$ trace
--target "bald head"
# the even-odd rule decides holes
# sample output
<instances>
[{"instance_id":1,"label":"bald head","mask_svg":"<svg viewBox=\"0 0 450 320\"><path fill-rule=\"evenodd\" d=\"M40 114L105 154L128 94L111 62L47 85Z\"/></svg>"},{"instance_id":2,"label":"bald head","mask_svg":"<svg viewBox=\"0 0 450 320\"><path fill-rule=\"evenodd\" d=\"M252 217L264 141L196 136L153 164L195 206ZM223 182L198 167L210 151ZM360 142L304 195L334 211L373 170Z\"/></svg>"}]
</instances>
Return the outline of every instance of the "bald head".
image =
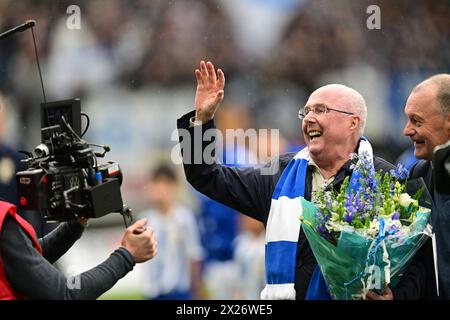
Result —
<instances>
[{"instance_id":1,"label":"bald head","mask_svg":"<svg viewBox=\"0 0 450 320\"><path fill-rule=\"evenodd\" d=\"M443 115L446 116L450 114L450 74L437 74L425 80L419 84L413 89L412 93L417 93L426 90L432 91L435 96L437 102Z\"/></svg>"},{"instance_id":2,"label":"bald head","mask_svg":"<svg viewBox=\"0 0 450 320\"><path fill-rule=\"evenodd\" d=\"M311 94L304 107L304 112L302 117L302 126L303 136L312 160L318 165L324 175L333 174L349 159L349 155L356 150L365 125L366 115L366 106L363 97L355 90L346 86L337 84L331 84L319 88Z\"/></svg>"},{"instance_id":3,"label":"bald head","mask_svg":"<svg viewBox=\"0 0 450 320\"><path fill-rule=\"evenodd\" d=\"M360 131L361 135L363 134L366 122L367 114L367 109L365 101L363 97L359 92L354 89L344 85L338 84L330 84L321 87L314 91L311 95L312 96L316 94L325 94L333 97L337 101L338 105L334 106L335 107L343 108L344 110L355 113L360 116L361 121L360 124Z\"/></svg>"}]
</instances>

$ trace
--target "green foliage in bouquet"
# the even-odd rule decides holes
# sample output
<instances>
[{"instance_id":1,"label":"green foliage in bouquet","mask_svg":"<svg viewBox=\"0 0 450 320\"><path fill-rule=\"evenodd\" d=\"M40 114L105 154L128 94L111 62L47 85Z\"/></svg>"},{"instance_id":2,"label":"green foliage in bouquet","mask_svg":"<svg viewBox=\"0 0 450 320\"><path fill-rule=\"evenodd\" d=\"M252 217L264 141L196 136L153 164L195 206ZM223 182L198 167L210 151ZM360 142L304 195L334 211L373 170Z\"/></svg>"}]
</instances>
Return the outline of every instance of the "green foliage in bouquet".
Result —
<instances>
[{"instance_id":1,"label":"green foliage in bouquet","mask_svg":"<svg viewBox=\"0 0 450 320\"><path fill-rule=\"evenodd\" d=\"M428 223L431 210L419 206L419 200L424 189L422 188L411 197L406 191L407 170L400 165L388 173L375 172L368 156L363 154L360 159L355 155L351 156L353 173L352 177L347 177L342 184L340 190L321 190L312 194L313 204L302 198L302 215L303 227L329 289L331 296L335 299L362 299L370 288L381 290L387 284L395 285L411 258L431 233L431 228Z\"/></svg>"}]
</instances>

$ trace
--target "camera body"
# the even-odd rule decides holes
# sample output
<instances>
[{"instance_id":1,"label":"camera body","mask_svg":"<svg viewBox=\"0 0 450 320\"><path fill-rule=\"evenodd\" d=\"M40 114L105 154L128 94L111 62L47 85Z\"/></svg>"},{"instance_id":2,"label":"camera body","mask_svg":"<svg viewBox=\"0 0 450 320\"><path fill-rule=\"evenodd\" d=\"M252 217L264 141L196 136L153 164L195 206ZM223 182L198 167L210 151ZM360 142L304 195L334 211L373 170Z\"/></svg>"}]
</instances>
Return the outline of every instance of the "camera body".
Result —
<instances>
[{"instance_id":1,"label":"camera body","mask_svg":"<svg viewBox=\"0 0 450 320\"><path fill-rule=\"evenodd\" d=\"M97 218L112 212L123 212L124 208L120 188L122 181L122 174L118 163L109 161L105 164L98 165L97 157L103 157L109 150L109 146L92 145L81 139L81 123L80 100L74 99L41 104L41 143L35 148L34 153L27 153L29 157L23 161L28 164L28 169L17 173L16 177L19 197L19 205L22 210L35 210L41 212L46 220L53 221L70 221L80 217ZM95 153L91 146L103 147L104 153Z\"/></svg>"}]
</instances>

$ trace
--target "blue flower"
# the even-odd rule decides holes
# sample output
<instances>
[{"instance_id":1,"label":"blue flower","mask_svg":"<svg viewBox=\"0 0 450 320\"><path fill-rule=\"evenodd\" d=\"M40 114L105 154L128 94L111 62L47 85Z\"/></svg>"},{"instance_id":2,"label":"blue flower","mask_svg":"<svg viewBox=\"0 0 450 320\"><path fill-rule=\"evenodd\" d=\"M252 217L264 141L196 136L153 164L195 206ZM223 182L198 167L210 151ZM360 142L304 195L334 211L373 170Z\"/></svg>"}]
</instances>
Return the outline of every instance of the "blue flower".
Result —
<instances>
[{"instance_id":1,"label":"blue flower","mask_svg":"<svg viewBox=\"0 0 450 320\"><path fill-rule=\"evenodd\" d=\"M396 168L390 170L390 175L391 173L392 177L398 180L404 180L408 177L409 173L408 169L407 169L400 163L398 163Z\"/></svg>"},{"instance_id":2,"label":"blue flower","mask_svg":"<svg viewBox=\"0 0 450 320\"><path fill-rule=\"evenodd\" d=\"M324 221L322 213L319 211L317 211L316 215L315 213L315 218L320 222L318 223L323 223Z\"/></svg>"},{"instance_id":3,"label":"blue flower","mask_svg":"<svg viewBox=\"0 0 450 320\"><path fill-rule=\"evenodd\" d=\"M344 205L346 208L347 213L353 214L352 215L352 219L354 215L354 214L357 211L352 200L352 195L348 195L346 200L344 204Z\"/></svg>"},{"instance_id":4,"label":"blue flower","mask_svg":"<svg viewBox=\"0 0 450 320\"><path fill-rule=\"evenodd\" d=\"M407 178L408 172L401 164L397 165L396 169L389 172L384 175L380 172L375 172L373 162L366 152L359 156L355 154L351 155L351 163L350 167L353 171L352 175L346 178L339 191L328 192L322 191L318 197L318 206L319 211L316 216L316 232L324 238L336 243L340 234L341 226L350 225L358 229L371 229L370 225L379 220L381 215L388 213L392 213L392 208L398 208L398 198L404 187L400 181ZM389 232L397 232L401 223L399 210L390 215L392 220L395 221L394 226L389 227ZM411 216L412 212L409 212L403 216Z\"/></svg>"},{"instance_id":5,"label":"blue flower","mask_svg":"<svg viewBox=\"0 0 450 320\"><path fill-rule=\"evenodd\" d=\"M364 202L361 198L361 197L360 193L356 193L355 197L354 206L357 212L360 212L364 210L365 208Z\"/></svg>"},{"instance_id":6,"label":"blue flower","mask_svg":"<svg viewBox=\"0 0 450 320\"><path fill-rule=\"evenodd\" d=\"M344 206L348 208L348 207L352 207L353 206L352 199L352 195L350 194L348 194L344 204Z\"/></svg>"},{"instance_id":7,"label":"blue flower","mask_svg":"<svg viewBox=\"0 0 450 320\"><path fill-rule=\"evenodd\" d=\"M331 235L330 233L324 224L319 224L321 225L318 225L316 230L321 236L327 239L331 239Z\"/></svg>"},{"instance_id":8,"label":"blue flower","mask_svg":"<svg viewBox=\"0 0 450 320\"><path fill-rule=\"evenodd\" d=\"M344 219L347 223L351 223L353 221L354 213L352 212L347 212L346 214L345 212Z\"/></svg>"},{"instance_id":9,"label":"blue flower","mask_svg":"<svg viewBox=\"0 0 450 320\"><path fill-rule=\"evenodd\" d=\"M378 182L374 177L374 175L369 175L366 179L366 183L368 187L369 187L372 192L376 192L378 186Z\"/></svg>"}]
</instances>

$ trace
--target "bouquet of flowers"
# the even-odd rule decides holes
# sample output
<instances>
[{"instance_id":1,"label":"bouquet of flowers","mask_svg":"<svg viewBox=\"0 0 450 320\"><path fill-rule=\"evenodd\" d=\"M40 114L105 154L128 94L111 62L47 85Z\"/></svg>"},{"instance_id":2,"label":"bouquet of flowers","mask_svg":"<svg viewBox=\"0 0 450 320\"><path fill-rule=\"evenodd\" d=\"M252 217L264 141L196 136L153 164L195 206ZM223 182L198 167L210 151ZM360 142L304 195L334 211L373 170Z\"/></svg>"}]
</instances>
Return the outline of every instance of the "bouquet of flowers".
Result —
<instances>
[{"instance_id":1,"label":"bouquet of flowers","mask_svg":"<svg viewBox=\"0 0 450 320\"><path fill-rule=\"evenodd\" d=\"M353 173L352 177L347 177L342 184L340 190L319 191L312 194L313 203L302 198L302 218L303 228L316 258L333 299L364 299L369 289L382 292L387 283L394 287L410 260L431 233L430 218L430 210L418 205L425 187L420 188L412 197L406 192L407 183L400 183L407 178L407 170L399 164L396 169L384 174L375 171L368 155L363 153L359 160L357 155L351 155Z\"/></svg>"}]
</instances>

